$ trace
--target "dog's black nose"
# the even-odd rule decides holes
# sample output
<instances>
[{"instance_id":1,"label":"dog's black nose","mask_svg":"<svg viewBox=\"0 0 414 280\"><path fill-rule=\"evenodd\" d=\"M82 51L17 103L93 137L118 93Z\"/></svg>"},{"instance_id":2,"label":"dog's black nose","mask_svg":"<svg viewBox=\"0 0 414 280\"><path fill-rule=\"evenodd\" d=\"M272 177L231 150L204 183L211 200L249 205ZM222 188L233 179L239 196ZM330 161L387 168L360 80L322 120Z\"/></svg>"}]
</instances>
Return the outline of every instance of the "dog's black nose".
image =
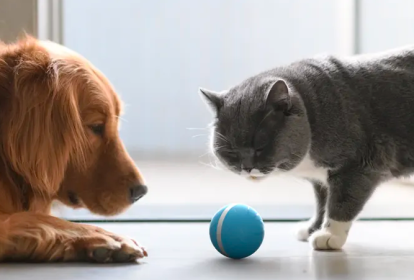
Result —
<instances>
[{"instance_id":1,"label":"dog's black nose","mask_svg":"<svg viewBox=\"0 0 414 280\"><path fill-rule=\"evenodd\" d=\"M147 186L143 185L134 185L134 186L130 188L130 199L131 203L134 203L140 199L146 194L148 190Z\"/></svg>"}]
</instances>

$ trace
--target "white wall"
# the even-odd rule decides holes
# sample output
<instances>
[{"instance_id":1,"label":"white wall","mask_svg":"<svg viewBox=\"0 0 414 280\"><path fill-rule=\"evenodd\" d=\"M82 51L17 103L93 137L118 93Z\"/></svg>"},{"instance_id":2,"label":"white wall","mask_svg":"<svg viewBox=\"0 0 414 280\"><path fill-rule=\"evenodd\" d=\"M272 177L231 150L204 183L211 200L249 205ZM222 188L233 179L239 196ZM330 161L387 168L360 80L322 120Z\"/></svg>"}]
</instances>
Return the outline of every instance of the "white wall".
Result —
<instances>
[{"instance_id":1,"label":"white wall","mask_svg":"<svg viewBox=\"0 0 414 280\"><path fill-rule=\"evenodd\" d=\"M414 1L410 0L361 0L361 15L360 30L361 34L360 43L360 51L363 53L381 51L409 44L414 44Z\"/></svg>"},{"instance_id":2,"label":"white wall","mask_svg":"<svg viewBox=\"0 0 414 280\"><path fill-rule=\"evenodd\" d=\"M128 149L133 152L142 151L153 153L189 153L202 154L206 150L207 136L193 138L192 135L208 133L208 131L191 131L186 128L204 128L211 120L211 116L200 99L197 91L199 86L220 90L230 86L253 74L302 57L323 52L337 53L339 49L337 22L338 10L333 0L181 0L64 0L64 43L84 55L99 67L112 81L127 105L121 131L121 135Z\"/></svg>"}]
</instances>

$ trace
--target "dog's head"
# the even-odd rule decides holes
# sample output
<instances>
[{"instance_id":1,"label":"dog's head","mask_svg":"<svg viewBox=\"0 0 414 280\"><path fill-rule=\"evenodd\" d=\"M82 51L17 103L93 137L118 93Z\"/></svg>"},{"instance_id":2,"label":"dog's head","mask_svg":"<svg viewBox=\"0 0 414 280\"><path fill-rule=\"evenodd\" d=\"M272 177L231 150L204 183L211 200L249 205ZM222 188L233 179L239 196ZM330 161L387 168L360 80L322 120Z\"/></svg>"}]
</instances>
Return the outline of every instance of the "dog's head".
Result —
<instances>
[{"instance_id":1,"label":"dog's head","mask_svg":"<svg viewBox=\"0 0 414 280\"><path fill-rule=\"evenodd\" d=\"M106 215L118 214L147 193L147 189L139 171L125 149L118 133L119 117L121 113L121 102L107 78L86 59L62 46L48 42L40 42L30 37L14 45L3 46L0 52L0 69L6 69L5 63L12 72L12 80L0 82L10 84L6 87L12 89L9 97L2 97L2 100L8 100L7 106L0 106L4 111L1 115L2 147L4 156L11 166L12 170L23 178L35 195L53 197L72 207L85 207L97 214Z\"/></svg>"}]
</instances>

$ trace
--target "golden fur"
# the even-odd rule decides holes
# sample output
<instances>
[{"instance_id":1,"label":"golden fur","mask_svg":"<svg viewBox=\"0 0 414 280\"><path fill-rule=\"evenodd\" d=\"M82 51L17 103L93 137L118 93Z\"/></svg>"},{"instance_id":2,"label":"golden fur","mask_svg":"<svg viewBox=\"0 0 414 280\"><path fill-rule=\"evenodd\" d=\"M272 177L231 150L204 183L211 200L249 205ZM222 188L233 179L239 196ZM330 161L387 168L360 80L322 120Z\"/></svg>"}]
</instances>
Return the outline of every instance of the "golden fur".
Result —
<instances>
[{"instance_id":1,"label":"golden fur","mask_svg":"<svg viewBox=\"0 0 414 280\"><path fill-rule=\"evenodd\" d=\"M26 37L14 44L0 44L0 260L49 261L79 261L116 262L132 261L146 255L146 251L133 240L121 237L93 226L73 223L50 216L52 201L58 200L74 208L84 207L97 214L106 215L118 214L130 206L129 189L132 185L144 185L143 179L124 147L118 135L118 118L121 113L120 99L105 76L84 58L62 46L48 42L42 42L30 37ZM102 135L96 134L90 127L105 125Z\"/></svg>"}]
</instances>

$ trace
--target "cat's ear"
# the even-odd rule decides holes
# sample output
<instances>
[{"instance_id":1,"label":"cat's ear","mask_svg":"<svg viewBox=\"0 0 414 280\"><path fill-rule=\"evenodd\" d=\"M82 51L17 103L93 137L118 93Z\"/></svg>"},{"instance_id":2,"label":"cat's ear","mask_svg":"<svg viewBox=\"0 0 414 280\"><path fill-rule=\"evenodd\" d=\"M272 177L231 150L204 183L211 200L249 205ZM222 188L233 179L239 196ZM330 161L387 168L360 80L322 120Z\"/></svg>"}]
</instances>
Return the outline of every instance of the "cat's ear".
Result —
<instances>
[{"instance_id":1,"label":"cat's ear","mask_svg":"<svg viewBox=\"0 0 414 280\"><path fill-rule=\"evenodd\" d=\"M213 113L217 114L217 113L222 106L223 105L223 101L222 97L223 93L216 92L202 88L199 88L199 91L203 99L207 104Z\"/></svg>"},{"instance_id":2,"label":"cat's ear","mask_svg":"<svg viewBox=\"0 0 414 280\"><path fill-rule=\"evenodd\" d=\"M266 97L266 102L267 106L277 111L281 111L285 113L287 113L289 110L291 106L291 98L289 94L289 90L287 85L285 81L281 80L279 80L273 84L270 89Z\"/></svg>"}]
</instances>

